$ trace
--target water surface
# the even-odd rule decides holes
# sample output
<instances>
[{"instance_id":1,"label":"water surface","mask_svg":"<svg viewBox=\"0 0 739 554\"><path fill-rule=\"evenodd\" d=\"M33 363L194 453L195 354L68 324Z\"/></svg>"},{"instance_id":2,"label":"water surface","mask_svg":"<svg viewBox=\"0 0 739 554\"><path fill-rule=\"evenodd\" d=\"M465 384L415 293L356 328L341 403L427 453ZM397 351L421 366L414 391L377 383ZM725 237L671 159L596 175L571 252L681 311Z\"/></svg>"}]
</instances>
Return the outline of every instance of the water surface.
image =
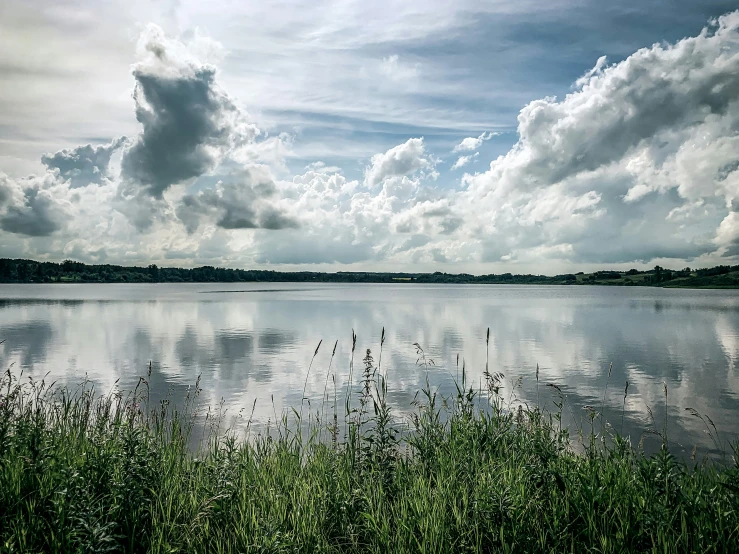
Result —
<instances>
[{"instance_id":1,"label":"water surface","mask_svg":"<svg viewBox=\"0 0 739 554\"><path fill-rule=\"evenodd\" d=\"M0 364L16 373L74 384L86 377L102 390L133 387L152 363L151 389L154 397L181 399L200 374L204 403L221 404L232 414L254 409L254 421L263 424L291 406L299 407L304 386L313 406L320 404L325 390L341 398L348 378L352 328L357 334L357 366L369 347L378 359L381 328L387 329L381 364L387 372L392 405L406 409L426 378L443 393L450 393L463 362L471 381L479 384L487 357L491 371L505 374L508 394L525 402L553 408L552 382L567 394L567 418L579 424L585 413L582 406L605 407L606 419L618 430L622 426L635 443L647 428L662 430L666 417L668 436L674 451L686 456L697 444L699 455L718 452L703 423L684 409L690 407L710 417L726 441L739 435L739 291L683 290L640 288L488 285L217 283L212 284L106 285L0 285ZM428 368L418 364L414 343L420 344L434 364ZM323 341L307 379L306 374L318 341ZM540 367L540 388L537 396L536 365ZM511 384L520 377L522 386L513 392ZM486 354L485 334L490 327L490 343ZM612 362L612 371L606 392L607 373ZM624 407L624 385L630 383ZM665 406L664 384L669 394Z\"/></svg>"}]
</instances>

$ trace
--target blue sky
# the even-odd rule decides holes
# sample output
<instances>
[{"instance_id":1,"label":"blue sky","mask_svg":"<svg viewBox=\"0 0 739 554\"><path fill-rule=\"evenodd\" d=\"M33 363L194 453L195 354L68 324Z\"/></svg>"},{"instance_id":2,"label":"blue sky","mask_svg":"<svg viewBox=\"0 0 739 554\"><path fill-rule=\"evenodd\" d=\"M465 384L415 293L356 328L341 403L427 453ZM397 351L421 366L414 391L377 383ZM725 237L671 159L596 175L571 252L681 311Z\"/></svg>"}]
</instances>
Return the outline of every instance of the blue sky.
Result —
<instances>
[{"instance_id":1,"label":"blue sky","mask_svg":"<svg viewBox=\"0 0 739 554\"><path fill-rule=\"evenodd\" d=\"M424 136L430 151L446 157L455 144L465 137L487 131L497 131L502 134L480 149L482 159L491 159L506 152L516 141L517 116L522 106L533 100L547 96L561 97L572 91L572 84L604 54L612 64L621 61L640 48L659 42L673 42L684 37L698 34L709 20L737 8L735 3L724 1L628 1L615 3L593 2L555 2L551 8L542 10L540 2L529 3L517 13L469 13L463 17L459 27L425 35L413 40L399 36L378 44L364 45L355 56L386 60L396 55L400 66L417 70L411 87L401 81L393 94L382 94L387 104L354 116L353 96L338 95L342 101L323 109L290 110L264 109L265 118L276 120L275 130L290 132L295 124L301 126L299 153L305 148L307 156L295 158L296 164L314 162L318 143L326 142L333 148L321 157L329 165L342 165L346 158L358 162L353 169L361 172L362 163L356 160L358 151L368 154L394 146L412 136ZM371 95L378 92L371 83L358 83L345 91ZM243 63L236 55L232 61L226 60L223 71L238 73ZM454 163L454 158L445 160L447 167ZM434 114L427 123L426 110ZM321 68L331 73L331 66Z\"/></svg>"},{"instance_id":2,"label":"blue sky","mask_svg":"<svg viewBox=\"0 0 739 554\"><path fill-rule=\"evenodd\" d=\"M556 271L588 268L722 263L735 257L734 179L737 94L732 73L738 64L735 3L722 1L555 1L360 2L356 1L280 2L54 2L34 0L0 3L0 247L3 255L119 263L212 264L289 268L473 271ZM706 141L698 151L696 136Z\"/></svg>"}]
</instances>

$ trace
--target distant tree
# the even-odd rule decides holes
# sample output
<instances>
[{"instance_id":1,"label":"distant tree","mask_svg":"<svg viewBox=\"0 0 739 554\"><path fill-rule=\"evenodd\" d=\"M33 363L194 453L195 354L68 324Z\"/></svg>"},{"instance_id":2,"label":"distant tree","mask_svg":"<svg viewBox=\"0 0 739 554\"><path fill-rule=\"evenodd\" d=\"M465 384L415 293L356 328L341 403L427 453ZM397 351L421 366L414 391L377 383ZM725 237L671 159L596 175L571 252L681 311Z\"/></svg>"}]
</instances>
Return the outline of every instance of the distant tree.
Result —
<instances>
[{"instance_id":1,"label":"distant tree","mask_svg":"<svg viewBox=\"0 0 739 554\"><path fill-rule=\"evenodd\" d=\"M5 259L0 259L0 280L5 281L9 281L13 280L14 275L15 271L15 266L11 262L11 260Z\"/></svg>"},{"instance_id":2,"label":"distant tree","mask_svg":"<svg viewBox=\"0 0 739 554\"><path fill-rule=\"evenodd\" d=\"M599 271L594 274L597 279L602 279L613 280L621 278L621 274L616 271Z\"/></svg>"},{"instance_id":3,"label":"distant tree","mask_svg":"<svg viewBox=\"0 0 739 554\"><path fill-rule=\"evenodd\" d=\"M27 262L23 261L19 261L17 265L17 277L18 281L22 282L26 282L28 278L28 266Z\"/></svg>"},{"instance_id":4,"label":"distant tree","mask_svg":"<svg viewBox=\"0 0 739 554\"><path fill-rule=\"evenodd\" d=\"M339 272L329 273L300 271L294 272L223 268L204 266L192 269L180 268L158 268L155 264L139 267L126 267L108 264L90 265L70 260L60 263L15 259L0 258L0 282L6 283L25 282L163 282L335 282L356 283L416 282L428 283L563 284L577 283L580 275L587 284L640 285L658 285L680 278L687 280L679 285L702 286L739 286L739 275L735 279L730 273L739 271L739 265L733 266L725 265L699 269L686 268L675 271L658 266L648 271L629 270L624 272L612 271L597 271L587 275L582 272L552 276L532 274L500 274L474 275L466 273L455 274L442 272L424 273ZM637 274L645 275L643 279L629 281L628 277Z\"/></svg>"}]
</instances>

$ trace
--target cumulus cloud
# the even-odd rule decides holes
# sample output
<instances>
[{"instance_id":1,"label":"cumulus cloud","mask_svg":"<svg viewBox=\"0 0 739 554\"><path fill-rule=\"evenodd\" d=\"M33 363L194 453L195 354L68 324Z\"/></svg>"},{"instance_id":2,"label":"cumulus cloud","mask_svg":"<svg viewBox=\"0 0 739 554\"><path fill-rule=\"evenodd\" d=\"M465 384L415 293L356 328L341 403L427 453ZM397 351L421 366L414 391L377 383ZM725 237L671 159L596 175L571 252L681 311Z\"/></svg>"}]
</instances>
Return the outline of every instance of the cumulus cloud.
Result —
<instances>
[{"instance_id":1,"label":"cumulus cloud","mask_svg":"<svg viewBox=\"0 0 739 554\"><path fill-rule=\"evenodd\" d=\"M32 177L17 181L11 179L4 175L0 175L0 228L6 232L33 237L43 237L48 236L59 230L67 218L67 213L63 204L54 194L55 180L51 175L41 178Z\"/></svg>"},{"instance_id":2,"label":"cumulus cloud","mask_svg":"<svg viewBox=\"0 0 739 554\"><path fill-rule=\"evenodd\" d=\"M600 74L607 64L607 56L601 56L597 61L594 67L589 70L581 77L575 82L575 88L581 88L587 84L591 79L591 78Z\"/></svg>"},{"instance_id":3,"label":"cumulus cloud","mask_svg":"<svg viewBox=\"0 0 739 554\"><path fill-rule=\"evenodd\" d=\"M404 219L404 215L420 203L429 201L430 192L422 185L421 178L404 175L385 176L380 186L371 185L366 178L363 182L349 180L341 174L324 172L322 167L314 168L301 175L294 177L291 183L284 183L281 190L296 212L301 214L301 228L299 232L289 231L282 234L259 232L256 238L256 261L260 263L281 264L314 263L319 264L382 262L412 258L421 249L428 247L428 241L409 242L408 234L414 232L416 222L405 219L420 219L429 220L418 224L419 232L439 233L445 223L444 216L451 220L454 214L434 214L431 206L427 206L429 214L421 207ZM402 230L407 222L408 230Z\"/></svg>"},{"instance_id":4,"label":"cumulus cloud","mask_svg":"<svg viewBox=\"0 0 739 554\"><path fill-rule=\"evenodd\" d=\"M233 170L245 163L266 160L279 166L285 145L291 138L284 134L259 143L253 141L260 131L247 120L246 114L215 83L215 67L199 62L196 55L212 60L221 56L217 44L196 33L188 42L167 38L159 27L151 25L144 30L139 43L140 62L134 66L136 116L144 130L130 141L123 137L99 146L88 145L44 155L42 161L48 170L43 176L12 180L3 176L0 182L0 229L15 234L40 238L58 234L64 239L54 247L47 240L29 244L28 254L46 252L65 243L64 254L91 261L105 259L107 252L122 260L145 260L164 248L192 249L192 239L177 237L175 222L181 217L188 230L195 230L203 222L225 230L256 227L273 230L298 226L296 219L289 215L274 196L274 182L268 170L263 177L256 169ZM230 158L231 162L227 175L214 186L196 193L165 195L175 183L193 180L215 169ZM119 148L123 150L119 175L111 175L110 159ZM150 231L148 240L142 237L143 231Z\"/></svg>"},{"instance_id":5,"label":"cumulus cloud","mask_svg":"<svg viewBox=\"0 0 739 554\"><path fill-rule=\"evenodd\" d=\"M550 98L534 101L521 110L518 120L519 142L505 155L492 162L487 172L467 178L465 199L478 207L477 228L485 231L492 259L532 248L557 247L569 260L613 262L632 260L648 261L661 257L689 259L715 250L713 237L721 210L709 209L711 219L693 219L687 206L698 201L711 207L719 200L729 206L736 196L739 118L739 12L719 18L714 28L671 45L660 44L640 50L622 62L608 67L602 58L578 83L578 89L560 101ZM734 227L728 222L717 242L726 243ZM583 205L576 211L563 210L563 206ZM681 222L667 216L683 212Z\"/></svg>"},{"instance_id":6,"label":"cumulus cloud","mask_svg":"<svg viewBox=\"0 0 739 554\"><path fill-rule=\"evenodd\" d=\"M199 176L215 167L231 151L240 145L251 142L259 132L257 128L245 121L244 114L226 93L219 88L215 81L216 67L201 63L191 56L181 42L167 38L159 27L150 25L139 42L146 58L134 67L136 116L143 129L130 148L125 151L122 160L122 176L125 180L140 184L152 197L159 198L171 185Z\"/></svg>"},{"instance_id":7,"label":"cumulus cloud","mask_svg":"<svg viewBox=\"0 0 739 554\"><path fill-rule=\"evenodd\" d=\"M305 173L294 177L290 182L281 183L280 191L295 212L301 214L301 227L299 231L289 230L279 233L257 231L255 238L255 262L265 264L313 264L356 263L373 259L375 255L373 246L384 237L380 227L388 216L389 210L375 202L366 184L348 179L338 172L327 171L324 164L312 164Z\"/></svg>"},{"instance_id":8,"label":"cumulus cloud","mask_svg":"<svg viewBox=\"0 0 739 554\"><path fill-rule=\"evenodd\" d=\"M551 98L534 101L524 108L518 118L519 144L506 157L510 161L514 158L527 161L512 168L515 172L526 171L533 179L528 180L532 185L558 182L576 173L593 170L621 160L641 146L650 147L645 153L647 165L659 166L683 144L686 134L700 125L710 126L725 116L733 120L739 93L739 61L737 29L739 12L720 18L715 34L703 33L697 37L683 40L674 45L657 45L637 52L619 64L603 69L600 59L595 70L586 80L581 80L581 89L559 102Z\"/></svg>"},{"instance_id":9,"label":"cumulus cloud","mask_svg":"<svg viewBox=\"0 0 739 554\"><path fill-rule=\"evenodd\" d=\"M423 136L419 138L412 138L404 143L390 149L384 153L374 155L371 160L371 166L367 169L365 177L368 184L374 186L379 184L389 177L398 177L408 175L420 169L433 167L433 163L426 154Z\"/></svg>"},{"instance_id":10,"label":"cumulus cloud","mask_svg":"<svg viewBox=\"0 0 739 554\"><path fill-rule=\"evenodd\" d=\"M79 146L73 149L64 149L52 154L44 154L41 159L43 164L51 171L57 171L61 179L69 180L71 188L83 187L92 184L99 184L103 178L108 177L108 168L113 154L127 141L124 136L107 144L94 146L90 144Z\"/></svg>"},{"instance_id":11,"label":"cumulus cloud","mask_svg":"<svg viewBox=\"0 0 739 554\"><path fill-rule=\"evenodd\" d=\"M483 133L477 137L467 137L454 147L452 151L454 153L466 151L474 151L480 148L484 141L488 140L495 136L499 135L499 133L487 132L489 133Z\"/></svg>"},{"instance_id":12,"label":"cumulus cloud","mask_svg":"<svg viewBox=\"0 0 739 554\"><path fill-rule=\"evenodd\" d=\"M253 229L260 228L274 230L299 227L297 220L272 202L276 193L276 186L272 175L263 167L257 166L243 169L218 182L215 187L206 189L194 194L185 195L176 211L178 217L184 224L189 233L196 232L203 219L209 219L219 227L225 229Z\"/></svg>"},{"instance_id":13,"label":"cumulus cloud","mask_svg":"<svg viewBox=\"0 0 739 554\"><path fill-rule=\"evenodd\" d=\"M380 148L358 179L334 166L303 161L304 173L290 177L287 168L294 137L282 134L257 141L259 132L232 98L217 86L215 68L199 61L187 43L165 37L158 28L148 28L141 43L143 60L134 67L136 113L143 130L127 144L89 145L44 156L48 171L40 177L0 180L0 230L15 238L2 244L30 255L64 255L126 262L169 259L229 264L355 264L408 269L462 263L465 269L492 270L513 263L543 272L552 264L628 264L667 259L716 263L739 252L739 11L721 18L696 37L642 49L615 65L602 58L575 83L570 95L533 101L519 112L517 143L482 171L456 180L449 174L436 178L437 161L423 138L412 138L388 149ZM457 143L452 171L483 157L478 151L491 132ZM110 160L116 147L122 151L121 175L111 174Z\"/></svg>"}]
</instances>

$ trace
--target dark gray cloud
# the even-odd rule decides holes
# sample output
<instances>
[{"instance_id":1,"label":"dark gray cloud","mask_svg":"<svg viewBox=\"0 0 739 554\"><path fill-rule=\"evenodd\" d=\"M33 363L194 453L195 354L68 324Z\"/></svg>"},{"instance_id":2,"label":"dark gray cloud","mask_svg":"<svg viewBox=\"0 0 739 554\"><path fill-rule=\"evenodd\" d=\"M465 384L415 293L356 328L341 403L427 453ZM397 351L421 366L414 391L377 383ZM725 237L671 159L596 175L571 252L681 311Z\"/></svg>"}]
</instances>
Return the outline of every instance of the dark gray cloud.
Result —
<instances>
[{"instance_id":1,"label":"dark gray cloud","mask_svg":"<svg viewBox=\"0 0 739 554\"><path fill-rule=\"evenodd\" d=\"M52 154L44 154L41 159L43 164L52 171L57 170L62 179L69 180L71 188L83 187L92 184L99 184L107 174L108 167L113 153L125 143L126 137L121 137L108 144L94 146L90 144L79 146L73 149L64 149Z\"/></svg>"},{"instance_id":2,"label":"dark gray cloud","mask_svg":"<svg viewBox=\"0 0 739 554\"><path fill-rule=\"evenodd\" d=\"M244 123L242 113L232 100L215 84L216 68L210 65L203 64L183 53L181 43L167 39L159 28L150 26L142 37L141 45L149 57L134 68L136 116L144 129L124 155L122 161L122 178L139 184L153 197L160 198L165 190L172 185L201 175L213 168L232 147L252 140L259 133L255 126Z\"/></svg>"},{"instance_id":3,"label":"dark gray cloud","mask_svg":"<svg viewBox=\"0 0 739 554\"><path fill-rule=\"evenodd\" d=\"M61 228L61 224L54 214L54 201L47 196L39 196L38 190L31 189L26 191L26 203L22 206L11 206L0 221L0 227L7 232L37 237L50 235Z\"/></svg>"},{"instance_id":4,"label":"dark gray cloud","mask_svg":"<svg viewBox=\"0 0 739 554\"><path fill-rule=\"evenodd\" d=\"M50 235L59 230L67 217L58 202L46 187L51 183L45 181L33 179L25 180L21 183L13 181L6 177L0 176L0 228L6 232L35 237L41 237Z\"/></svg>"},{"instance_id":5,"label":"dark gray cloud","mask_svg":"<svg viewBox=\"0 0 739 554\"><path fill-rule=\"evenodd\" d=\"M135 83L136 119L143 125L143 131L131 148L124 153L122 164L122 174L124 178L134 180L142 184L152 196L159 197L171 185L200 175L212 168L218 159L217 151L228 147L233 130L230 121L237 109L226 96L215 88L215 68L204 67L197 70L191 75L164 76L149 74L141 70L134 70Z\"/></svg>"},{"instance_id":6,"label":"dark gray cloud","mask_svg":"<svg viewBox=\"0 0 739 554\"><path fill-rule=\"evenodd\" d=\"M0 209L1 209L12 200L13 192L11 189L11 183L7 177L0 176Z\"/></svg>"},{"instance_id":7,"label":"dark gray cloud","mask_svg":"<svg viewBox=\"0 0 739 554\"><path fill-rule=\"evenodd\" d=\"M260 218L260 224L262 228L272 230L277 230L289 228L295 228L299 227L297 220L273 207L268 207L262 211Z\"/></svg>"},{"instance_id":8,"label":"dark gray cloud","mask_svg":"<svg viewBox=\"0 0 739 554\"><path fill-rule=\"evenodd\" d=\"M270 202L276 193L276 187L269 172L261 168L249 168L229 176L226 180L218 182L216 186L183 197L176 211L177 216L184 224L189 233L195 232L204 218L215 222L216 225L224 229L250 229L261 228L275 230L298 227L297 220L284 212Z\"/></svg>"},{"instance_id":9,"label":"dark gray cloud","mask_svg":"<svg viewBox=\"0 0 739 554\"><path fill-rule=\"evenodd\" d=\"M144 129L123 154L121 165L121 179L115 206L140 231L147 231L154 221L168 219L167 201L162 197L170 186L205 175L220 164L233 149L252 142L260 130L245 121L245 115L217 84L215 68L191 58L182 43L166 38L161 29L151 25L143 35L140 46L148 57L134 68L136 116ZM175 211L191 233L195 230L206 213L219 212L218 224L225 228L259 227L273 224L271 219L263 225L257 213L253 211L248 191L244 189L241 193L226 192L226 200L220 200L214 190L185 197Z\"/></svg>"}]
</instances>

